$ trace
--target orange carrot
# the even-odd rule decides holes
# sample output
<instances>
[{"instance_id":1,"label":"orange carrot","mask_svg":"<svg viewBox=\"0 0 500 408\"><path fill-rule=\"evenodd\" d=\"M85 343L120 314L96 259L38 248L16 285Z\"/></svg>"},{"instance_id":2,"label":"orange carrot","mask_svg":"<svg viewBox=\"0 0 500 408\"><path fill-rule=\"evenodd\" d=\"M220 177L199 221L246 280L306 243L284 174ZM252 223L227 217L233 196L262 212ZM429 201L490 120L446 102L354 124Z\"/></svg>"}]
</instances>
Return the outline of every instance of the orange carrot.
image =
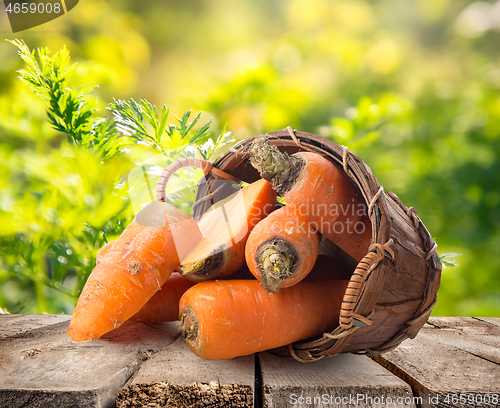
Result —
<instances>
[{"instance_id":1,"label":"orange carrot","mask_svg":"<svg viewBox=\"0 0 500 408\"><path fill-rule=\"evenodd\" d=\"M270 181L277 192L289 205L295 206L301 216L322 234L332 241L359 262L367 253L371 238L371 224L367 211L367 206L360 191L343 171L321 155L310 152L300 152L289 156L281 152L263 136L256 139L249 149L251 164L260 172L262 177Z\"/></svg>"},{"instance_id":2,"label":"orange carrot","mask_svg":"<svg viewBox=\"0 0 500 408\"><path fill-rule=\"evenodd\" d=\"M96 258L96 264L98 264L102 258L103 257L110 251L115 241L111 241L107 243L98 251Z\"/></svg>"},{"instance_id":3,"label":"orange carrot","mask_svg":"<svg viewBox=\"0 0 500 408\"><path fill-rule=\"evenodd\" d=\"M147 323L156 323L177 321L179 316L179 300L186 291L195 284L195 283L183 277L178 273L174 272L167 280L159 291L133 316L128 320L133 321Z\"/></svg>"},{"instance_id":4,"label":"orange carrot","mask_svg":"<svg viewBox=\"0 0 500 408\"><path fill-rule=\"evenodd\" d=\"M266 292L276 293L280 288L286 288L294 285L304 279L314 266L319 251L320 237L317 231L299 216L294 206L285 206L272 213L257 224L250 234L246 246L245 254L247 265L254 276L259 279Z\"/></svg>"},{"instance_id":5,"label":"orange carrot","mask_svg":"<svg viewBox=\"0 0 500 408\"><path fill-rule=\"evenodd\" d=\"M187 290L180 301L180 318L181 330L188 345L193 352L200 357L211 360L229 359L290 344L297 341L321 335L325 332L332 331L338 324L341 303L348 281L302 282L292 287L282 289L276 294L268 294L257 280L223 280L202 282Z\"/></svg>"},{"instance_id":6,"label":"orange carrot","mask_svg":"<svg viewBox=\"0 0 500 408\"><path fill-rule=\"evenodd\" d=\"M276 195L270 183L265 180L261 179L211 206L198 222L204 238L196 247L182 262L179 269L184 277L196 282L212 279L222 279L237 271L245 261L245 244L250 233L256 224L274 209L276 201Z\"/></svg>"},{"instance_id":7,"label":"orange carrot","mask_svg":"<svg viewBox=\"0 0 500 408\"><path fill-rule=\"evenodd\" d=\"M144 306L141 310L128 320L146 323L156 323L177 321L179 317L179 303L180 299L185 292L197 283L185 278L177 272L173 272L162 287ZM253 278L245 263L240 269L226 279L248 279Z\"/></svg>"},{"instance_id":8,"label":"orange carrot","mask_svg":"<svg viewBox=\"0 0 500 408\"><path fill-rule=\"evenodd\" d=\"M196 223L190 216L168 204L157 201L148 204L107 251L99 257L99 262L89 277L79 299L67 332L74 341L95 340L120 325L140 310L161 287L179 263L179 259L185 256L202 238L201 233Z\"/></svg>"}]
</instances>

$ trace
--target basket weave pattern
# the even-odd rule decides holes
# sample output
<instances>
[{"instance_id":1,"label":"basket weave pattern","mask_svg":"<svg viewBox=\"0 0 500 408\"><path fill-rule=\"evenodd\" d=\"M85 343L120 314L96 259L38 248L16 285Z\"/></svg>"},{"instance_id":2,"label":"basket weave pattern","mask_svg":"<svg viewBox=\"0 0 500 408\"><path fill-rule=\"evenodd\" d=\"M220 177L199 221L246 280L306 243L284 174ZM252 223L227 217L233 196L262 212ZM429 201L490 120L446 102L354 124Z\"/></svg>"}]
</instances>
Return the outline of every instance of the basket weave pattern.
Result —
<instances>
[{"instance_id":1,"label":"basket weave pattern","mask_svg":"<svg viewBox=\"0 0 500 408\"><path fill-rule=\"evenodd\" d=\"M340 317L340 325L333 331L313 340L298 342L288 346L273 350L277 354L308 362L342 353L352 352L370 355L379 355L396 347L405 339L414 338L427 320L437 299L436 294L440 284L441 262L436 250L437 246L413 208L407 208L395 194L386 191L381 187L369 168L361 159L350 153L348 148L336 144L320 136L288 129L266 134L273 145L290 155L299 151L312 151L322 155L344 170L361 191L366 202L372 225L372 245L352 276L344 300L354 300L346 317ZM252 182L261 177L249 163L245 153L245 147L252 143L252 137L233 149L214 163L214 167L246 182ZM197 201L193 209L195 218L199 218L210 205L235 191L231 184L210 173L198 188Z\"/></svg>"}]
</instances>

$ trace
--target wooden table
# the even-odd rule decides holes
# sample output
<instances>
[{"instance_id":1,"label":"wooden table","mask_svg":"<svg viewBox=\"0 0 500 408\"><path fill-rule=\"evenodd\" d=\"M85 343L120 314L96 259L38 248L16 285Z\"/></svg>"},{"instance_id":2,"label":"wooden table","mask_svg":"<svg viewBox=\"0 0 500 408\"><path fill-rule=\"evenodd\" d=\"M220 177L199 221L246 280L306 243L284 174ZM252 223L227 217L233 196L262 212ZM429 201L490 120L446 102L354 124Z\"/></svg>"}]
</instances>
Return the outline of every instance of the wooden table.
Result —
<instances>
[{"instance_id":1,"label":"wooden table","mask_svg":"<svg viewBox=\"0 0 500 408\"><path fill-rule=\"evenodd\" d=\"M226 361L205 361L189 352L174 323L151 325L128 323L97 341L75 343L65 334L71 316L61 315L0 315L0 407L192 407L385 407L478 406L485 407L500 406L500 318L431 318L415 339L405 341L397 349L375 358L360 355L344 354L312 363L302 363L281 358L267 352Z\"/></svg>"}]
</instances>

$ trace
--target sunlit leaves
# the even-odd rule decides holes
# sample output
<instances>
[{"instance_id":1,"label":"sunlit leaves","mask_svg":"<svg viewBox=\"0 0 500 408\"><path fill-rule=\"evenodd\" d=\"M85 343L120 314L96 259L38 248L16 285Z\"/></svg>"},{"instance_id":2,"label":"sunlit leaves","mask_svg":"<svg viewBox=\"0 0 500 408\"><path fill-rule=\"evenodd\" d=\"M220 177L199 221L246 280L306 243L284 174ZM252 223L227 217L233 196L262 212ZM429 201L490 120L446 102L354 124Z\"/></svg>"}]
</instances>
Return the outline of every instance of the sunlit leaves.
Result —
<instances>
[{"instance_id":1,"label":"sunlit leaves","mask_svg":"<svg viewBox=\"0 0 500 408\"><path fill-rule=\"evenodd\" d=\"M160 114L155 106L145 100L141 100L138 104L133 98L129 102L122 100L115 100L110 104L109 109L112 113L115 121L117 130L124 135L144 144L146 144L157 150L165 153L170 149L176 148L183 145L196 144L200 143L208 138L208 131L210 127L212 120L195 129L201 117L201 111L195 118L190 121L192 110L186 111L181 118L175 116L175 124L167 124L169 109L164 105Z\"/></svg>"},{"instance_id":2,"label":"sunlit leaves","mask_svg":"<svg viewBox=\"0 0 500 408\"><path fill-rule=\"evenodd\" d=\"M460 265L456 262L456 258L460 256L460 254L452 253L446 253L442 255L441 254L440 259L444 268L456 268Z\"/></svg>"},{"instance_id":3,"label":"sunlit leaves","mask_svg":"<svg viewBox=\"0 0 500 408\"><path fill-rule=\"evenodd\" d=\"M409 124L411 112L411 103L397 95L391 94L384 94L380 99L376 101L366 95L360 99L355 107L351 107L346 110L346 117L335 117L331 123L331 136L336 143L348 145L353 150L368 147L381 137L380 141L389 145L395 145L401 143L404 137L405 128L405 122ZM397 134L391 131L391 126L398 125Z\"/></svg>"},{"instance_id":4,"label":"sunlit leaves","mask_svg":"<svg viewBox=\"0 0 500 408\"><path fill-rule=\"evenodd\" d=\"M12 40L12 44L17 46L20 57L26 62L26 68L19 70L19 77L34 93L47 101L47 116L50 124L58 131L67 134L70 141L78 145L89 146L92 142L93 138L90 133L92 126L91 116L93 115L95 100L88 95L95 86L90 85L73 88L67 88L68 76L74 66L70 64L69 51L64 47L52 56L47 48L40 48L36 51L30 51L26 44L21 40Z\"/></svg>"}]
</instances>

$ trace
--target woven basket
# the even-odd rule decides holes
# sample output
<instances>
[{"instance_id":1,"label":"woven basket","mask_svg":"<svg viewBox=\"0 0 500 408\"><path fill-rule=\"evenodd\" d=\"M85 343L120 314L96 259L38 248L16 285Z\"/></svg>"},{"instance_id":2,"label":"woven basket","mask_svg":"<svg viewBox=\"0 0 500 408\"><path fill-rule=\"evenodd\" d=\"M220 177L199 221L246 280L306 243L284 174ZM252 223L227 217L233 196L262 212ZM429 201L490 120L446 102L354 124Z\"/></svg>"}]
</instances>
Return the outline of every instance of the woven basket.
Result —
<instances>
[{"instance_id":1,"label":"woven basket","mask_svg":"<svg viewBox=\"0 0 500 408\"><path fill-rule=\"evenodd\" d=\"M427 320L437 300L436 295L440 283L441 263L436 250L437 246L412 207L407 208L395 194L386 191L381 187L368 166L360 159L350 153L348 148L336 144L318 135L288 129L268 133L271 143L281 151L291 154L301 151L312 151L322 155L344 170L361 191L365 199L372 224L372 245L353 273L342 304L351 310L340 319L340 325L332 333L326 333L320 338L299 342L277 349L272 352L304 362L314 361L322 358L350 352L371 355L379 355L396 347L405 339L414 338ZM235 191L233 182L222 179L211 172L199 183L196 202L193 208L195 218L199 219L212 203L226 197ZM234 148L214 163L214 167L239 179L249 183L257 180L260 176L250 164L244 150L255 138L251 138ZM348 299L356 299L355 303L344 301Z\"/></svg>"}]
</instances>

